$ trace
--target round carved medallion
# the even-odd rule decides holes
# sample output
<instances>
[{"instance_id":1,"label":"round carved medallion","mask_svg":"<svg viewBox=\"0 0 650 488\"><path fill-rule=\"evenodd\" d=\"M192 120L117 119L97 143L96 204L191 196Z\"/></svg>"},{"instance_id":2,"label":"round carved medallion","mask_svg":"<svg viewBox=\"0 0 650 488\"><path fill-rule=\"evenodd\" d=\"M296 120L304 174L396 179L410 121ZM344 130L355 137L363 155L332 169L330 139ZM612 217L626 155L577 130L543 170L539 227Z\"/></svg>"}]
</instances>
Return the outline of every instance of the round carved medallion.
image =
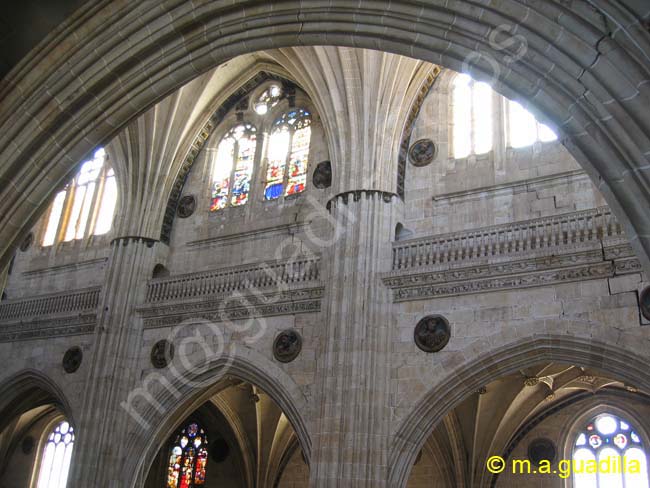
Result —
<instances>
[{"instance_id":1,"label":"round carved medallion","mask_svg":"<svg viewBox=\"0 0 650 488\"><path fill-rule=\"evenodd\" d=\"M187 195L182 197L179 201L177 209L177 215L181 218L186 218L191 216L194 212L196 208L196 200L194 195Z\"/></svg>"},{"instance_id":2,"label":"round carved medallion","mask_svg":"<svg viewBox=\"0 0 650 488\"><path fill-rule=\"evenodd\" d=\"M434 159L436 155L436 147L433 141L429 139L421 139L412 144L409 150L409 159L412 164L417 167L422 167L431 163Z\"/></svg>"},{"instance_id":3,"label":"round carved medallion","mask_svg":"<svg viewBox=\"0 0 650 488\"><path fill-rule=\"evenodd\" d=\"M35 444L35 441L33 437L29 436L28 436L23 439L21 446L21 449L23 453L23 454L28 455L32 452Z\"/></svg>"},{"instance_id":4,"label":"round carved medallion","mask_svg":"<svg viewBox=\"0 0 650 488\"><path fill-rule=\"evenodd\" d=\"M164 339L155 343L151 351L150 359L152 364L155 368L160 369L164 368L173 360L174 356L174 347L172 343Z\"/></svg>"},{"instance_id":5,"label":"round carved medallion","mask_svg":"<svg viewBox=\"0 0 650 488\"><path fill-rule=\"evenodd\" d=\"M552 463L555 461L556 455L556 449L554 444L551 440L544 438L538 438L531 442L528 447L528 457L531 462L538 466L539 466L542 461L548 461Z\"/></svg>"},{"instance_id":6,"label":"round carved medallion","mask_svg":"<svg viewBox=\"0 0 650 488\"><path fill-rule=\"evenodd\" d=\"M70 374L76 372L79 368L82 362L83 357L83 353L80 347L75 346L67 350L64 355L62 362L63 367L66 373Z\"/></svg>"},{"instance_id":7,"label":"round carved medallion","mask_svg":"<svg viewBox=\"0 0 650 488\"><path fill-rule=\"evenodd\" d=\"M451 335L451 331L449 323L444 317L437 315L432 315L422 318L417 324L414 331L414 339L416 344L422 351L429 352L437 352L443 349L447 344Z\"/></svg>"},{"instance_id":8,"label":"round carved medallion","mask_svg":"<svg viewBox=\"0 0 650 488\"><path fill-rule=\"evenodd\" d=\"M650 320L650 285L640 292L639 301L640 307L642 315L648 320Z\"/></svg>"},{"instance_id":9,"label":"round carved medallion","mask_svg":"<svg viewBox=\"0 0 650 488\"><path fill-rule=\"evenodd\" d=\"M324 189L330 187L332 182L332 170L330 161L324 161L318 164L313 174L313 183L316 188L320 189Z\"/></svg>"},{"instance_id":10,"label":"round carved medallion","mask_svg":"<svg viewBox=\"0 0 650 488\"><path fill-rule=\"evenodd\" d=\"M31 231L25 238L21 244L19 249L23 252L27 251L31 246L34 240L34 235Z\"/></svg>"},{"instance_id":11,"label":"round carved medallion","mask_svg":"<svg viewBox=\"0 0 650 488\"><path fill-rule=\"evenodd\" d=\"M274 342L273 347L274 358L281 362L286 363L293 361L300 353L302 346L302 337L295 329L288 329L279 333Z\"/></svg>"}]
</instances>

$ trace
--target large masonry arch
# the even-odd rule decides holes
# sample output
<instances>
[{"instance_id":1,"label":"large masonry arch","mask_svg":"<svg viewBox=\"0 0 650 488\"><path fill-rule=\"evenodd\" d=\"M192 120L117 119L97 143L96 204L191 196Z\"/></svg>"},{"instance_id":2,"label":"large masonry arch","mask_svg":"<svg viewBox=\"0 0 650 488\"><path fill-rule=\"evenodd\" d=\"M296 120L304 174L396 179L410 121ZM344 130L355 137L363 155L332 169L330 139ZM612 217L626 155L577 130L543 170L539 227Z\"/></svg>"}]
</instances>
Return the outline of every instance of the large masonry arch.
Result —
<instances>
[{"instance_id":1,"label":"large masonry arch","mask_svg":"<svg viewBox=\"0 0 650 488\"><path fill-rule=\"evenodd\" d=\"M529 107L559 130L568 149L592 177L625 226L628 237L646 268L650 270L650 223L648 177L650 170L650 116L646 109L650 95L650 38L647 22L650 17L650 5L640 0L577 0L572 2L509 0L494 2L434 0L427 2L274 1L194 2L178 0L163 2L102 1L88 3L48 37L10 72L0 86L0 215L0 263L7 264L22 235L33 225L57 188L67 181L77 163L98 144L106 143L133 118L194 77L238 55L272 47L307 45L337 45L376 49L422 59L457 70L470 66L478 76L496 77L495 89L503 94L529 101Z\"/></svg>"},{"instance_id":2,"label":"large masonry arch","mask_svg":"<svg viewBox=\"0 0 650 488\"><path fill-rule=\"evenodd\" d=\"M435 385L421 397L410 412L399 424L394 433L389 454L389 475L388 486L396 488L406 486L411 469L423 445L433 429L449 411L466 397L491 381L536 363L551 361L596 368L626 383L645 389L650 381L647 374L648 352L634 343L639 342L637 334L618 331L606 326L587 326L577 323L570 323L573 333L569 335L552 325L544 330L536 330L534 325L496 334L469 344L465 349L458 352L456 359L448 362L455 365L434 381Z\"/></svg>"}]
</instances>

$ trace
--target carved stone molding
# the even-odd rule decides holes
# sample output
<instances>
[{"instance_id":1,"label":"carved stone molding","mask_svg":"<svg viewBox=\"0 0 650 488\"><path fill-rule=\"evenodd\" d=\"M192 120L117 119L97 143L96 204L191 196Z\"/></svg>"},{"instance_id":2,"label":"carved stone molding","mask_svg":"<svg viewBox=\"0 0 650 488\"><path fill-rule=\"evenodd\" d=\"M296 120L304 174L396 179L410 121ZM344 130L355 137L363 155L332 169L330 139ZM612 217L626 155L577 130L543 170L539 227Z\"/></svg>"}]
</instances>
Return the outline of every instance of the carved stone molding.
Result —
<instances>
[{"instance_id":1,"label":"carved stone molding","mask_svg":"<svg viewBox=\"0 0 650 488\"><path fill-rule=\"evenodd\" d=\"M329 200L326 205L327 210L331 209L332 204L339 204L347 205L349 201L355 202L360 201L362 197L369 198L375 195L380 196L385 203L390 203L393 198L398 196L396 194L379 190L353 190L338 194Z\"/></svg>"},{"instance_id":2,"label":"carved stone molding","mask_svg":"<svg viewBox=\"0 0 650 488\"><path fill-rule=\"evenodd\" d=\"M55 319L50 319L36 320L11 324L3 324L0 330L0 342L13 342L13 341L78 335L89 334L93 332L95 328L97 320L96 316L93 312L93 314L63 317Z\"/></svg>"},{"instance_id":3,"label":"carved stone molding","mask_svg":"<svg viewBox=\"0 0 650 488\"><path fill-rule=\"evenodd\" d=\"M171 304L160 304L145 306L137 310L144 317L144 328L156 328L173 326L185 321L198 320L205 320L216 323L226 320L240 320L255 317L264 317L282 315L291 315L299 313L315 313L320 311L323 288L298 289L261 295L239 295L235 297L225 294L219 298L189 302L178 302Z\"/></svg>"},{"instance_id":4,"label":"carved stone molding","mask_svg":"<svg viewBox=\"0 0 650 488\"><path fill-rule=\"evenodd\" d=\"M276 360L283 363L289 363L296 359L300 353L302 348L302 336L294 329L288 329L280 332L276 337L273 344L273 354Z\"/></svg>"},{"instance_id":5,"label":"carved stone molding","mask_svg":"<svg viewBox=\"0 0 650 488\"><path fill-rule=\"evenodd\" d=\"M391 279L387 285L394 290L394 301L399 302L465 294L477 293L510 289L516 289L541 286L546 286L558 283L610 277L614 276L614 268L611 262L556 269L543 272L535 272L489 278L438 284L430 284L419 286L413 286L410 282L410 276Z\"/></svg>"}]
</instances>

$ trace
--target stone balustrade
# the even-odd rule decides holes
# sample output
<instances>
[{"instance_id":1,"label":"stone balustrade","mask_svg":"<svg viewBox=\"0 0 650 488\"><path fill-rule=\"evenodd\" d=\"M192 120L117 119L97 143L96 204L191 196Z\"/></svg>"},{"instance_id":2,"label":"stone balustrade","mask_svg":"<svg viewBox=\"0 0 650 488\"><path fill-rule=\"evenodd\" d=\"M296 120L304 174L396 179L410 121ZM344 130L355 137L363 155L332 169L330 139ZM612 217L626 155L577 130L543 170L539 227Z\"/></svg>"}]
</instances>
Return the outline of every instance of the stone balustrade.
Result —
<instances>
[{"instance_id":1,"label":"stone balustrade","mask_svg":"<svg viewBox=\"0 0 650 488\"><path fill-rule=\"evenodd\" d=\"M51 294L24 299L5 300L0 305L0 322L4 322L20 320L27 318L39 317L52 315L91 312L96 311L98 304L101 287L96 287L77 291Z\"/></svg>"},{"instance_id":2,"label":"stone balustrade","mask_svg":"<svg viewBox=\"0 0 650 488\"><path fill-rule=\"evenodd\" d=\"M593 243L597 244L604 239L615 237L624 238L623 230L607 206L561 215L499 225L468 231L433 236L397 242L393 246L392 271L407 271L412 268L469 262L477 260L484 260L488 261L500 258L512 259L540 251L551 253L564 249L574 249L577 245Z\"/></svg>"},{"instance_id":3,"label":"stone balustrade","mask_svg":"<svg viewBox=\"0 0 650 488\"><path fill-rule=\"evenodd\" d=\"M240 266L210 271L154 279L149 282L146 301L152 303L189 299L255 289L263 289L271 287L312 282L319 280L319 259L315 257L301 257L301 258L284 262L268 262L245 266Z\"/></svg>"}]
</instances>

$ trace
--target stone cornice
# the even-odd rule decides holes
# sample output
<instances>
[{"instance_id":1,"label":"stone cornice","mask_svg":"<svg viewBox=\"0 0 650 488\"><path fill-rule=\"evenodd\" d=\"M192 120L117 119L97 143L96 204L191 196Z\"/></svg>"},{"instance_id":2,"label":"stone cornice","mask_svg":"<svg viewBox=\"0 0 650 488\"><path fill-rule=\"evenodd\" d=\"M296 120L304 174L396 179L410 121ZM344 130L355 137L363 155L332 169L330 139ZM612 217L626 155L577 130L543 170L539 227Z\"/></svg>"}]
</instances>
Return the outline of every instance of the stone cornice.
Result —
<instances>
[{"instance_id":1,"label":"stone cornice","mask_svg":"<svg viewBox=\"0 0 650 488\"><path fill-rule=\"evenodd\" d=\"M30 321L9 323L3 323L0 329L0 342L11 342L21 340L25 340L77 335L88 334L93 332L97 321L97 317L95 313L61 316L54 318L49 317L41 319L35 319Z\"/></svg>"},{"instance_id":2,"label":"stone cornice","mask_svg":"<svg viewBox=\"0 0 650 488\"><path fill-rule=\"evenodd\" d=\"M256 317L264 317L302 313L319 313L324 287L315 287L280 291L275 293L255 294L250 293L226 294L209 299L195 300L180 300L172 303L156 304L149 304L139 308L137 312L144 318L144 328L167 327L177 325L184 321L205 320L216 323L222 322L226 320L238 320Z\"/></svg>"}]
</instances>

